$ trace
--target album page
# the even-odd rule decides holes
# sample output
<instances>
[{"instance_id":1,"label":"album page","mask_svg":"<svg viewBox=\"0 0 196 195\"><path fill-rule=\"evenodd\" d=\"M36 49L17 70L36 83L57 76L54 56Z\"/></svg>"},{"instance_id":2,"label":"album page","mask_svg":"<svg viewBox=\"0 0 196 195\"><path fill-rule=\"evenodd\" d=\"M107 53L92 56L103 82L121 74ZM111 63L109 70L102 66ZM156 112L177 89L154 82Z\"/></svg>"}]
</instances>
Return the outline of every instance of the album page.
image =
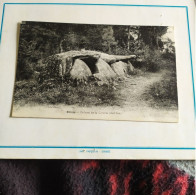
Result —
<instances>
[{"instance_id":1,"label":"album page","mask_svg":"<svg viewBox=\"0 0 196 195\"><path fill-rule=\"evenodd\" d=\"M0 3L1 8L0 55L0 158L63 159L195 159L195 119L196 113L194 79L195 47L195 5L193 0L156 1L152 0L145 1L125 0L121 1L113 0L65 1L39 0L30 2L26 0L7 0Z\"/></svg>"}]
</instances>

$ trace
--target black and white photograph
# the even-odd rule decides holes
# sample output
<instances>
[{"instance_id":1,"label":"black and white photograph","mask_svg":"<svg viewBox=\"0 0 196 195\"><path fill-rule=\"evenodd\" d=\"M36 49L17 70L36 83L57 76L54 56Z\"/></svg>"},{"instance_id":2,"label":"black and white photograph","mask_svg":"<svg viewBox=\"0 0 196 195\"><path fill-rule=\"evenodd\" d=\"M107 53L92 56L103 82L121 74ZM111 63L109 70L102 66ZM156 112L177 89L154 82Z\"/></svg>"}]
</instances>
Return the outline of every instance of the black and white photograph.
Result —
<instances>
[{"instance_id":1,"label":"black and white photograph","mask_svg":"<svg viewBox=\"0 0 196 195\"><path fill-rule=\"evenodd\" d=\"M15 84L13 98L12 117L62 118L77 119L90 119L113 120L167 122L178 122L178 104L177 81L174 26L149 26L97 24L58 23L46 22L33 22L27 21L21 23L19 29L18 55L17 60Z\"/></svg>"}]
</instances>

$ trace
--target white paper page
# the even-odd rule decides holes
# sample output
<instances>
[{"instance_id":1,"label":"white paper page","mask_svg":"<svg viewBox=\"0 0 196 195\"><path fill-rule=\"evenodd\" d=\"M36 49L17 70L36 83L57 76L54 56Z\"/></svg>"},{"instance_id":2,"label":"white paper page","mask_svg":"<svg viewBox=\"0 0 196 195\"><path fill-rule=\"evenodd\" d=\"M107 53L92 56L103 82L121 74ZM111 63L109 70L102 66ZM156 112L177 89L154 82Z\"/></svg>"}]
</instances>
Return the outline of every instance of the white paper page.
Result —
<instances>
[{"instance_id":1,"label":"white paper page","mask_svg":"<svg viewBox=\"0 0 196 195\"><path fill-rule=\"evenodd\" d=\"M33 1L31 2L20 0L7 0L0 3L1 6L0 13L2 17L1 26L0 65L0 146L0 158L52 158L91 159L195 159L195 96L193 88L194 80L195 46L195 14L194 1L181 0L167 1L143 1L125 0L120 2L115 0L102 1L60 1L57 3L54 1ZM81 117L74 120L63 117L53 117L35 118L28 118L33 116L27 113L27 118L16 118L11 117L11 113L18 54L18 24L24 21L88 24L146 26L169 26L174 28L174 34L176 54L176 66L178 98L178 116L176 121L154 121L116 120L90 120L92 115L88 115L87 120L78 120L85 118ZM41 109L36 111L42 116L43 110ZM164 113L159 113L159 118L164 117ZM101 112L99 119L104 119ZM50 115L51 111L45 114Z\"/></svg>"}]
</instances>

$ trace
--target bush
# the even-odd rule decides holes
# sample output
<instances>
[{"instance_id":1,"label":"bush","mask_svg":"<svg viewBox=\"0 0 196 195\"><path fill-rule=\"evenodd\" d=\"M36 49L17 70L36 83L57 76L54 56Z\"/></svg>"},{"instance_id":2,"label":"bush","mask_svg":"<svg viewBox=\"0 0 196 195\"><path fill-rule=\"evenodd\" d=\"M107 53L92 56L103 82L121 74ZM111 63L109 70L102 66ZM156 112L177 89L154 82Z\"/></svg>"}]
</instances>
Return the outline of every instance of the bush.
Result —
<instances>
[{"instance_id":1,"label":"bush","mask_svg":"<svg viewBox=\"0 0 196 195\"><path fill-rule=\"evenodd\" d=\"M142 50L138 50L137 54L138 58L134 64L137 68L143 68L146 70L144 71L156 72L160 70L162 63L161 65L162 58L162 54L159 50L155 49L152 49L148 46L143 46Z\"/></svg>"},{"instance_id":2,"label":"bush","mask_svg":"<svg viewBox=\"0 0 196 195\"><path fill-rule=\"evenodd\" d=\"M148 99L153 99L155 103L156 104L152 106L163 107L171 107L173 106L178 107L177 87L176 75L173 73L168 74L170 75L165 75L162 80L152 85L151 87L146 94L148 94Z\"/></svg>"},{"instance_id":3,"label":"bush","mask_svg":"<svg viewBox=\"0 0 196 195\"><path fill-rule=\"evenodd\" d=\"M176 61L175 53L167 52L166 52L162 54L162 57L165 59L170 60L174 62Z\"/></svg>"},{"instance_id":4,"label":"bush","mask_svg":"<svg viewBox=\"0 0 196 195\"><path fill-rule=\"evenodd\" d=\"M132 53L133 52L129 52L131 51L127 49L117 45L112 49L112 53L115 55L131 55Z\"/></svg>"},{"instance_id":5,"label":"bush","mask_svg":"<svg viewBox=\"0 0 196 195\"><path fill-rule=\"evenodd\" d=\"M117 97L112 85L106 85L98 86L96 81L92 80L87 83L89 84L81 83L77 83L76 81L70 80L68 79L62 83L54 79L45 80L43 83L37 83L33 81L29 82L23 81L16 82L14 97L14 102L21 104L31 103L44 104L56 104L77 105L81 106L102 105L116 105Z\"/></svg>"},{"instance_id":6,"label":"bush","mask_svg":"<svg viewBox=\"0 0 196 195\"><path fill-rule=\"evenodd\" d=\"M61 61L58 57L54 55L55 56L51 56L47 58L46 58L44 62L45 66L42 67L41 73L39 79L39 80L41 83L45 80L52 79L60 80L61 79L59 75L59 66L62 62Z\"/></svg>"}]
</instances>

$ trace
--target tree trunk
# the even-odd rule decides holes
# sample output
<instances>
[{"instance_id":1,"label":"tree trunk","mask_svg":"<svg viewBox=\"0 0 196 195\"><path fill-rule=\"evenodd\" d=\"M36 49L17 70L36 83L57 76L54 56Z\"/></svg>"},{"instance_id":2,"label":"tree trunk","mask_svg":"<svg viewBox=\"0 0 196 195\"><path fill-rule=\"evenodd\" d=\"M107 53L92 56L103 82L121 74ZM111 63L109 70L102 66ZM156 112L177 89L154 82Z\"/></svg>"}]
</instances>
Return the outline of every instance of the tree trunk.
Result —
<instances>
[{"instance_id":1,"label":"tree trunk","mask_svg":"<svg viewBox=\"0 0 196 195\"><path fill-rule=\"evenodd\" d=\"M159 49L159 38L160 37L156 36L156 44L158 51Z\"/></svg>"},{"instance_id":2,"label":"tree trunk","mask_svg":"<svg viewBox=\"0 0 196 195\"><path fill-rule=\"evenodd\" d=\"M127 49L130 50L130 26L128 26L128 36L127 45Z\"/></svg>"},{"instance_id":3,"label":"tree trunk","mask_svg":"<svg viewBox=\"0 0 196 195\"><path fill-rule=\"evenodd\" d=\"M60 41L59 48L61 54L64 50L63 47L63 46L64 39Z\"/></svg>"},{"instance_id":4,"label":"tree trunk","mask_svg":"<svg viewBox=\"0 0 196 195\"><path fill-rule=\"evenodd\" d=\"M111 54L111 45L112 44L108 43L108 53Z\"/></svg>"}]
</instances>

